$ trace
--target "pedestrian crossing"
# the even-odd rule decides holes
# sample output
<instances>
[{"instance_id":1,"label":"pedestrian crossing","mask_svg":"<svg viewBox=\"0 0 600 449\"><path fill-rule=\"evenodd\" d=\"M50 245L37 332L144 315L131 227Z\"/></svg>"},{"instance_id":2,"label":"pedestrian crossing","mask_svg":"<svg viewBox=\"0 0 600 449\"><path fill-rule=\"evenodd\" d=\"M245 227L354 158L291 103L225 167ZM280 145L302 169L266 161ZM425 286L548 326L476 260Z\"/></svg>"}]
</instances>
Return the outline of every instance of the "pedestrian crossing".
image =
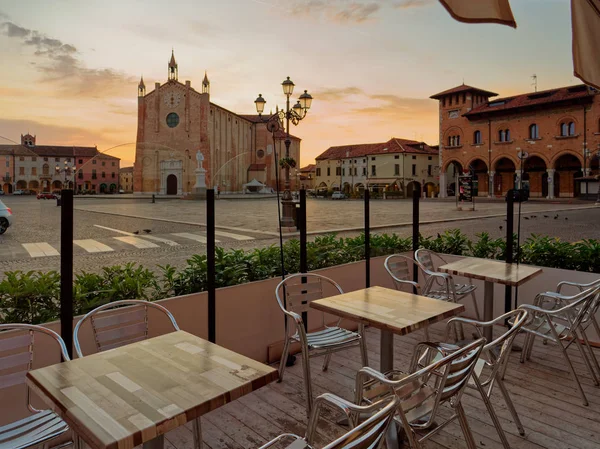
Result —
<instances>
[{"instance_id":1,"label":"pedestrian crossing","mask_svg":"<svg viewBox=\"0 0 600 449\"><path fill-rule=\"evenodd\" d=\"M160 236L146 235L140 236L129 233L121 232L126 235L115 237L105 237L101 241L94 239L79 239L73 240L74 248L80 250L75 252L93 254L135 249L141 250L166 246L172 247L182 245L197 243L206 244L207 240L206 234L186 233L179 233L165 234ZM24 243L20 244L21 250L17 248L11 252L12 259L18 253L24 253L32 258L37 258L55 256L60 256L59 248L59 244L51 244L47 242L36 242L34 243ZM254 237L222 231L216 231L217 235L227 240L242 241L254 240ZM216 239L215 242L219 243L222 241Z\"/></svg>"}]
</instances>

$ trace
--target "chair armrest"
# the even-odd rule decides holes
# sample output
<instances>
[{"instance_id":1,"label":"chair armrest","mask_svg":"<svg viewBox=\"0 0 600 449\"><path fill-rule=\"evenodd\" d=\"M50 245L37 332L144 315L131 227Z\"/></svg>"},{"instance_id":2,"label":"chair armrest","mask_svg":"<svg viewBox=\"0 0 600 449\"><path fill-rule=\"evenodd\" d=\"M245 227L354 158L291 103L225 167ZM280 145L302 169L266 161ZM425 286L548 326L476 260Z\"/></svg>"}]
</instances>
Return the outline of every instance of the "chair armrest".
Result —
<instances>
[{"instance_id":1,"label":"chair armrest","mask_svg":"<svg viewBox=\"0 0 600 449\"><path fill-rule=\"evenodd\" d=\"M420 284L416 282L408 280L399 279L392 275L392 277L395 282L405 284L410 285L413 287L417 290L417 294L420 294L422 289L421 288Z\"/></svg>"},{"instance_id":2,"label":"chair armrest","mask_svg":"<svg viewBox=\"0 0 600 449\"><path fill-rule=\"evenodd\" d=\"M287 438L294 439L295 441L299 441L301 440L305 442L305 446L310 447L310 446L303 438L298 436L294 434L288 434L283 434L276 437L270 441L259 447L258 449L267 449L278 443L284 439Z\"/></svg>"},{"instance_id":3,"label":"chair armrest","mask_svg":"<svg viewBox=\"0 0 600 449\"><path fill-rule=\"evenodd\" d=\"M323 406L328 406L342 411L348 419L349 427L353 428L356 423L357 419L361 413L370 414L382 407L382 400L369 405L363 406L352 403L352 402L330 393L324 393L317 397L314 402L314 406L311 414L307 428L306 440L310 443L312 443L314 434L316 430L321 410Z\"/></svg>"},{"instance_id":4,"label":"chair armrest","mask_svg":"<svg viewBox=\"0 0 600 449\"><path fill-rule=\"evenodd\" d=\"M568 286L577 287L581 293L585 288L594 286L600 282L600 280L596 280L589 283L580 283L569 281L562 281L557 284L557 286L556 293L560 293L563 286Z\"/></svg>"}]
</instances>

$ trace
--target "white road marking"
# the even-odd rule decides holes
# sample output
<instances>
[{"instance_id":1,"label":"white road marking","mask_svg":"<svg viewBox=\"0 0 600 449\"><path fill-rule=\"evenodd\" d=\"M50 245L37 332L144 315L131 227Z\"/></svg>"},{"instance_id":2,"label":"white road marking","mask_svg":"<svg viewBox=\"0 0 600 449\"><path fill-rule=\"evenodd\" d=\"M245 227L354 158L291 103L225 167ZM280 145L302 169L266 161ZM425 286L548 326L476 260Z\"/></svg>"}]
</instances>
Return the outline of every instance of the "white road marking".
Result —
<instances>
[{"instance_id":1,"label":"white road marking","mask_svg":"<svg viewBox=\"0 0 600 449\"><path fill-rule=\"evenodd\" d=\"M116 229L94 224L94 226L103 229L108 230L126 235L134 235L134 234L129 232Z\"/></svg>"},{"instance_id":2,"label":"white road marking","mask_svg":"<svg viewBox=\"0 0 600 449\"><path fill-rule=\"evenodd\" d=\"M204 236L199 235L190 233L175 233L171 235L175 236L189 239L194 240L201 243L207 243L207 238ZM215 243L220 241L215 239Z\"/></svg>"},{"instance_id":3,"label":"white road marking","mask_svg":"<svg viewBox=\"0 0 600 449\"><path fill-rule=\"evenodd\" d=\"M24 248L29 254L32 257L36 257L57 256L61 254L58 251L46 242L40 242L38 243L27 243L21 244Z\"/></svg>"},{"instance_id":4,"label":"white road marking","mask_svg":"<svg viewBox=\"0 0 600 449\"><path fill-rule=\"evenodd\" d=\"M176 246L180 245L177 242L159 237L147 235L146 234L142 236L139 236L145 238L143 239L148 239L159 242L164 243L171 246Z\"/></svg>"},{"instance_id":5,"label":"white road marking","mask_svg":"<svg viewBox=\"0 0 600 449\"><path fill-rule=\"evenodd\" d=\"M215 230L215 234L220 236L232 238L232 239L240 241L254 240L254 237L231 233L217 230L216 232Z\"/></svg>"},{"instance_id":6,"label":"white road marking","mask_svg":"<svg viewBox=\"0 0 600 449\"><path fill-rule=\"evenodd\" d=\"M79 246L88 252L91 253L105 252L114 251L114 249L109 246L95 240L91 239L85 239L81 240L74 240L73 243Z\"/></svg>"},{"instance_id":7,"label":"white road marking","mask_svg":"<svg viewBox=\"0 0 600 449\"><path fill-rule=\"evenodd\" d=\"M132 245L139 249L154 248L158 247L158 245L140 238L131 236L126 236L122 237L112 237L115 239Z\"/></svg>"},{"instance_id":8,"label":"white road marking","mask_svg":"<svg viewBox=\"0 0 600 449\"><path fill-rule=\"evenodd\" d=\"M180 245L177 242L159 237L152 236L150 235L145 234L141 236L141 237L167 244L168 245L172 246L176 246ZM131 233L129 232L103 226L95 224L94 226L99 228L108 230L126 235L131 236L137 236L137 234Z\"/></svg>"}]
</instances>

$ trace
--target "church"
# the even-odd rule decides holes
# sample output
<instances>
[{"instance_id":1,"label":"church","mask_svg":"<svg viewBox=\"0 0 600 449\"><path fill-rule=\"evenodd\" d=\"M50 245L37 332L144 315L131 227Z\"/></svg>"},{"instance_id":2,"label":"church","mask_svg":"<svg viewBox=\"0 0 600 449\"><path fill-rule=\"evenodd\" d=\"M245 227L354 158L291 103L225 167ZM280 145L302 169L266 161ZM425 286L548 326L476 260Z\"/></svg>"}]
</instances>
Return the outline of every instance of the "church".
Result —
<instances>
[{"instance_id":1,"label":"church","mask_svg":"<svg viewBox=\"0 0 600 449\"><path fill-rule=\"evenodd\" d=\"M275 133L275 143L264 122L269 115L240 115L210 102L210 83L206 72L202 81L200 91L195 90L188 79L183 83L178 80L178 66L173 52L168 65L168 80L164 83L156 82L154 89L148 93L142 77L138 86L138 119L134 173L134 193L184 196L193 192L196 181L195 171L200 161L206 172L206 184L208 188L219 188L221 193L242 193L245 185L255 179L270 188L276 189L275 162L275 151L278 157L285 156L285 134L282 130ZM300 157L300 139L291 135L290 156L299 163ZM297 177L292 169L290 176L292 189L296 189ZM253 98L248 98L249 107L253 106ZM280 178L280 189L283 189L283 182ZM202 157L197 159L198 150Z\"/></svg>"}]
</instances>

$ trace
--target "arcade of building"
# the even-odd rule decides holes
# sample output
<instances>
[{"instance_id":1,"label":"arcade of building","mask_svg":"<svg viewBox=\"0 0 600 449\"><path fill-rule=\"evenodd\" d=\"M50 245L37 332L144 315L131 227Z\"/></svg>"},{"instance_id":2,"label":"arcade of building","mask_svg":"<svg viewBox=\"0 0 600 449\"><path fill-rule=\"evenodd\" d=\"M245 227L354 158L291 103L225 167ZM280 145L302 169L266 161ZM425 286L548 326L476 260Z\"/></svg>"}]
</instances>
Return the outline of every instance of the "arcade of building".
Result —
<instances>
[{"instance_id":1,"label":"arcade of building","mask_svg":"<svg viewBox=\"0 0 600 449\"><path fill-rule=\"evenodd\" d=\"M599 175L600 139L600 96L598 91L585 85L578 85L490 100L496 93L462 84L430 97L439 101L439 135L440 197L453 196L456 189L454 174L468 171L475 172L478 196L504 196L509 189L522 184L532 198L547 198L572 197L580 195L580 178ZM523 161L519 154L527 156Z\"/></svg>"}]
</instances>

